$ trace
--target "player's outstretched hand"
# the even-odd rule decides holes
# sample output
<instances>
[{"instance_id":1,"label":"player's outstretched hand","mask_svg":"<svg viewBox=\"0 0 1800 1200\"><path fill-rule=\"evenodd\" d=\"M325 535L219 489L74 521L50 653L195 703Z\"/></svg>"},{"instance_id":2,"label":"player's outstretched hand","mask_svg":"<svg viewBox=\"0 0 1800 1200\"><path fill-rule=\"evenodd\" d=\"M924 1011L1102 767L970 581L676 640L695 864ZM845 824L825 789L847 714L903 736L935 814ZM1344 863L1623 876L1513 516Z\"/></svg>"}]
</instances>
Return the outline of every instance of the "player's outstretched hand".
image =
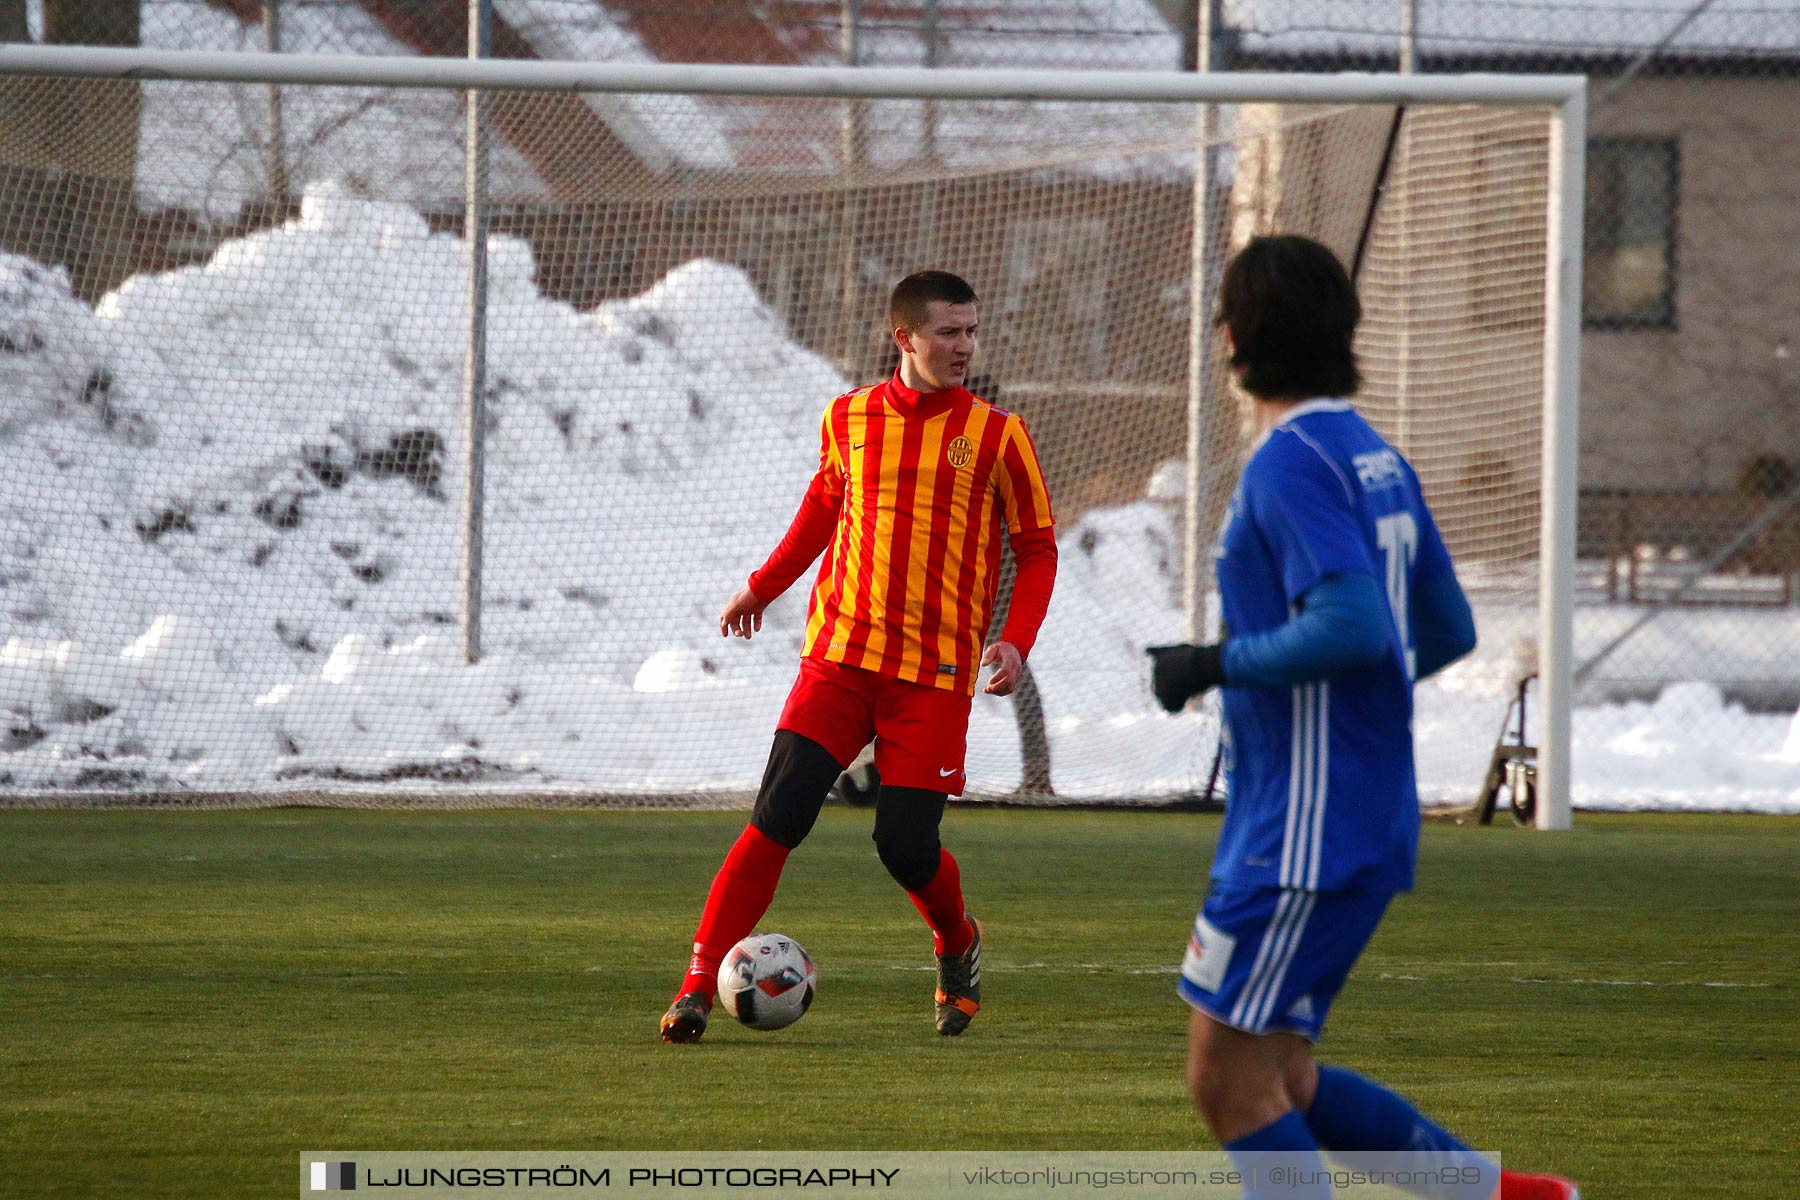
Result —
<instances>
[{"instance_id":1,"label":"player's outstretched hand","mask_svg":"<svg viewBox=\"0 0 1800 1200\"><path fill-rule=\"evenodd\" d=\"M1151 685L1157 699L1166 712L1178 713L1192 697L1224 683L1222 644L1195 645L1183 643L1147 647L1146 652L1152 659Z\"/></svg>"},{"instance_id":2,"label":"player's outstretched hand","mask_svg":"<svg viewBox=\"0 0 1800 1200\"><path fill-rule=\"evenodd\" d=\"M721 637L737 636L748 639L761 628L763 611L768 604L757 597L747 585L734 595L728 603L720 616Z\"/></svg>"},{"instance_id":3,"label":"player's outstretched hand","mask_svg":"<svg viewBox=\"0 0 1800 1200\"><path fill-rule=\"evenodd\" d=\"M1014 691L1021 679L1023 672L1023 659L1016 647L1007 642L997 642L987 647L981 659L981 667L996 666L983 690L987 693L998 696L1006 696Z\"/></svg>"}]
</instances>

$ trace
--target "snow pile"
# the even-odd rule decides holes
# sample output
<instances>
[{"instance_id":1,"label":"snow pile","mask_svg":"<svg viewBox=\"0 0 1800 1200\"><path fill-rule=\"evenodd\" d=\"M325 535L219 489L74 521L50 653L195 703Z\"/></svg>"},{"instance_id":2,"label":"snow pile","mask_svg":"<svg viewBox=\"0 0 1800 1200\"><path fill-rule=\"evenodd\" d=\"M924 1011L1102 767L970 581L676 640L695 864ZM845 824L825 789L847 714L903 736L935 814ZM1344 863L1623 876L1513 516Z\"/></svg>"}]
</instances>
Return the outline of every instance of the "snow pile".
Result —
<instances>
[{"instance_id":1,"label":"snow pile","mask_svg":"<svg viewBox=\"0 0 1800 1200\"><path fill-rule=\"evenodd\" d=\"M632 690L642 664L659 652L716 652L716 608L780 531L817 455L803 431L843 382L822 360L792 343L736 267L692 262L645 295L586 315L537 295L524 242L492 240L483 665L459 665L462 264L459 245L401 206L370 204L329 185L309 192L298 221L227 244L208 265L131 280L91 313L69 296L66 277L17 258L0 259L6 394L0 480L0 680L8 722L0 778L15 788L100 783L240 788L301 775L467 774L466 759L504 773L629 788L662 770L643 755L673 725L678 745L707 732L679 719L681 696ZM795 647L771 636L718 660L764 737ZM662 749L672 771L693 768L693 753ZM756 775L758 755L749 751L728 776Z\"/></svg>"},{"instance_id":2,"label":"snow pile","mask_svg":"<svg viewBox=\"0 0 1800 1200\"><path fill-rule=\"evenodd\" d=\"M1800 811L1800 713L1790 720L1777 716L1755 715L1723 700L1717 686L1693 681L1668 687L1656 701L1577 710L1574 720L1574 741L1579 750L1577 779L1605 780L1605 802L1594 807L1654 810L1667 807L1670 795L1679 794L1684 809Z\"/></svg>"}]
</instances>

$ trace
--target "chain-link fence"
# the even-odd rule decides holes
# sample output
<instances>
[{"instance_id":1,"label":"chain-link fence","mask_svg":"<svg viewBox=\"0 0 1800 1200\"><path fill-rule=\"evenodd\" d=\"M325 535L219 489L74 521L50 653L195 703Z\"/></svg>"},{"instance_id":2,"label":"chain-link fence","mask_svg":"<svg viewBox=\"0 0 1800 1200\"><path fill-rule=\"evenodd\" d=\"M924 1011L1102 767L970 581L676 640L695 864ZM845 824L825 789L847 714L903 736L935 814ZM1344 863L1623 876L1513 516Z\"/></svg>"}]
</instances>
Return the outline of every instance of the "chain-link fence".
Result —
<instances>
[{"instance_id":1,"label":"chain-link fence","mask_svg":"<svg viewBox=\"0 0 1800 1200\"><path fill-rule=\"evenodd\" d=\"M1529 0L1317 0L1224 0L1215 64L1224 69L1580 72L1591 80L1585 233L1578 670L1577 738L1585 770L1633 780L1613 793L1652 802L1672 789L1712 790L1727 804L1733 783L1757 781L1776 795L1800 796L1800 494L1800 327L1792 301L1800 287L1800 210L1790 201L1800 183L1800 146L1790 133L1800 115L1800 7L1774 0L1647 0L1566 5ZM1637 764L1654 761L1661 777L1642 775Z\"/></svg>"},{"instance_id":2,"label":"chain-link fence","mask_svg":"<svg viewBox=\"0 0 1800 1200\"><path fill-rule=\"evenodd\" d=\"M497 57L591 60L1166 69L1207 57L1215 70L1364 70L1585 72L1591 79L1581 459L1579 689L1577 795L1651 804L1675 790L1721 805L1800 795L1800 762L1788 728L1800 695L1800 375L1792 296L1800 293L1800 207L1784 201L1800 182L1800 10L1773 0L1624 0L1569 6L1529 0L1045 0L1000 6L956 0L781 5L673 0L498 0L491 49ZM74 294L92 303L133 275L203 262L229 240L297 216L303 184L328 171L351 193L391 194L400 175L437 178L461 156L455 97L353 94L323 105L273 89L238 89L201 112L158 112L150 92L124 86L69 95L65 119L12 128L8 192L41 218L10 221L8 249L69 268ZM467 52L468 4L449 0L2 0L0 36L10 40L310 53L459 56ZM541 172L544 161L650 163L653 169L706 170L708 161L666 163L626 110L602 121L574 102L558 113L495 114L493 181L497 226L507 228L507 200L539 187L579 205L579 185ZM580 308L643 292L677 264L679 247L667 238L602 259L538 247L537 287ZM772 267L769 299L803 339L857 375L874 350L856 341L868 331L833 323L868 299L801 308L798 284L785 297ZM966 156L972 130L927 103L907 131L926 160ZM139 170L135 194L91 183L132 173L118 147L135 145L140 164L199 141L225 150L204 164ZM398 105L429 117L436 140L409 136L404 161L366 134ZM1060 259L1081 259L1083 236L1044 232L1035 245ZM1489 482L1502 492L1523 485L1493 448ZM1134 476L1082 499L1116 500L1140 483ZM1498 144L1479 169L1504 173L1507 147ZM448 229L457 218L448 206L426 219ZM835 141L811 148L824 159L844 152ZM789 219L832 223L823 209ZM847 114L843 137L864 143ZM589 225L611 219L589 204Z\"/></svg>"}]
</instances>

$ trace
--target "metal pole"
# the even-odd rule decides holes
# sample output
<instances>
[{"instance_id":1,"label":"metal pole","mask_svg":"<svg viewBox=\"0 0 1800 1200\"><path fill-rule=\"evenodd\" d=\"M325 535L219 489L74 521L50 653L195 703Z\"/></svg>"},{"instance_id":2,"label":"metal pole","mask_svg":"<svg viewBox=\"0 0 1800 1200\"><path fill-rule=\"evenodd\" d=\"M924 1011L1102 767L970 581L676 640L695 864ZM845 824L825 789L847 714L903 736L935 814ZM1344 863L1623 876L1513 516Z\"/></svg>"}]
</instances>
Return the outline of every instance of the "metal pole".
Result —
<instances>
[{"instance_id":1,"label":"metal pole","mask_svg":"<svg viewBox=\"0 0 1800 1200\"><path fill-rule=\"evenodd\" d=\"M1410 298L1412 289L1409 281L1403 280L1397 296L1399 313L1396 385L1396 438L1400 452L1404 455L1410 451ZM1405 76L1417 71L1417 0L1400 0L1401 33L1398 71ZM1408 244L1408 189L1403 182L1395 191L1396 208L1397 260L1404 265L1412 261ZM1398 139L1405 135L1404 108L1399 108L1396 113L1394 152L1403 155L1404 143Z\"/></svg>"},{"instance_id":2,"label":"metal pole","mask_svg":"<svg viewBox=\"0 0 1800 1200\"><path fill-rule=\"evenodd\" d=\"M0 43L0 76L175 80L426 89L467 89L624 94L686 94L828 98L957 99L1216 103L1563 104L1586 86L1583 76L1542 74L1416 75L1097 70L941 68L925 78L916 67L900 68L586 62L508 59L476 61L446 57L251 53Z\"/></svg>"},{"instance_id":3,"label":"metal pole","mask_svg":"<svg viewBox=\"0 0 1800 1200\"><path fill-rule=\"evenodd\" d=\"M939 64L939 29L940 7L939 0L927 0L924 15L924 67L928 70L935 70ZM938 132L938 113L935 99L927 99L924 103L923 154L928 162L936 161L938 154L937 138Z\"/></svg>"},{"instance_id":4,"label":"metal pole","mask_svg":"<svg viewBox=\"0 0 1800 1200\"><path fill-rule=\"evenodd\" d=\"M1559 106L1550 122L1544 411L1542 456L1543 504L1540 532L1540 595L1539 674L1543 725L1539 736L1537 828L1549 830L1569 829L1571 822L1571 744L1573 693L1573 634L1581 345L1582 255L1586 138L1586 87Z\"/></svg>"},{"instance_id":5,"label":"metal pole","mask_svg":"<svg viewBox=\"0 0 1800 1200\"><path fill-rule=\"evenodd\" d=\"M922 193L922 202L917 222L919 234L920 252L916 264L919 268L936 266L940 244L938 228L939 191L943 181L935 179ZM940 0L927 0L924 24L924 67L930 71L938 70L940 63ZM923 101L923 156L928 164L936 164L939 160L939 108L935 97Z\"/></svg>"},{"instance_id":6,"label":"metal pole","mask_svg":"<svg viewBox=\"0 0 1800 1200\"><path fill-rule=\"evenodd\" d=\"M862 174L864 101L853 97L845 100L841 138L841 160L846 186L842 195L843 230L839 253L839 296L840 366L853 376L858 373L857 350L858 332L864 327L859 315L857 232L861 209L854 187ZM853 71L860 65L860 0L841 0L841 54L843 66Z\"/></svg>"},{"instance_id":7,"label":"metal pole","mask_svg":"<svg viewBox=\"0 0 1800 1200\"><path fill-rule=\"evenodd\" d=\"M1214 443L1213 406L1208 402L1207 387L1212 371L1212 322L1216 269L1208 241L1215 222L1212 194L1219 171L1214 143L1216 127L1215 106L1205 102L1196 117L1200 159L1195 179L1190 279L1190 322L1187 391L1187 449L1183 535L1184 601L1187 640L1198 643L1206 640L1204 598L1209 589L1205 569L1210 563L1210 540L1206 526L1210 510L1202 501L1210 481L1203 467ZM1194 71L1208 75L1217 68L1220 0L1197 0Z\"/></svg>"},{"instance_id":8,"label":"metal pole","mask_svg":"<svg viewBox=\"0 0 1800 1200\"><path fill-rule=\"evenodd\" d=\"M292 193L286 162L284 109L281 85L272 83L268 87L268 143L265 155L265 167L270 198L278 205L285 205ZM263 0L263 23L266 51L271 54L279 54L281 50L280 0Z\"/></svg>"},{"instance_id":9,"label":"metal pole","mask_svg":"<svg viewBox=\"0 0 1800 1200\"><path fill-rule=\"evenodd\" d=\"M840 49L842 66L854 69L860 65L860 0L842 0L841 10ZM860 153L860 108L852 99L845 107L842 135L843 160L848 167Z\"/></svg>"},{"instance_id":10,"label":"metal pole","mask_svg":"<svg viewBox=\"0 0 1800 1200\"><path fill-rule=\"evenodd\" d=\"M462 658L465 665L473 665L481 659L481 613L486 409L485 391L487 290L487 180L486 89L470 88L466 95L466 169L465 224L467 316L463 388L464 410L465 483L463 498L464 536L461 609ZM490 54L492 31L492 0L469 0L468 58L485 60Z\"/></svg>"}]
</instances>

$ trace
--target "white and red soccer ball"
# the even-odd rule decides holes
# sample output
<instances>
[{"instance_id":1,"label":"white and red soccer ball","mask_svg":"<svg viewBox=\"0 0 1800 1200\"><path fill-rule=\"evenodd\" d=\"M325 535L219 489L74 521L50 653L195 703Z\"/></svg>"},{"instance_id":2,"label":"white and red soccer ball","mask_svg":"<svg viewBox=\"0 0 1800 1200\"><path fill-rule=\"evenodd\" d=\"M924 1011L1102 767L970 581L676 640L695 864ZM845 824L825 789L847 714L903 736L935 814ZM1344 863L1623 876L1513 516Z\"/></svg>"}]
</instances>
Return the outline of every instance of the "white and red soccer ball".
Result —
<instances>
[{"instance_id":1,"label":"white and red soccer ball","mask_svg":"<svg viewBox=\"0 0 1800 1200\"><path fill-rule=\"evenodd\" d=\"M755 934L737 943L722 959L718 976L718 996L723 1009L746 1027L761 1031L771 1031L787 1027L800 1019L812 1004L816 986L816 973L812 961L799 943L783 934Z\"/></svg>"}]
</instances>

